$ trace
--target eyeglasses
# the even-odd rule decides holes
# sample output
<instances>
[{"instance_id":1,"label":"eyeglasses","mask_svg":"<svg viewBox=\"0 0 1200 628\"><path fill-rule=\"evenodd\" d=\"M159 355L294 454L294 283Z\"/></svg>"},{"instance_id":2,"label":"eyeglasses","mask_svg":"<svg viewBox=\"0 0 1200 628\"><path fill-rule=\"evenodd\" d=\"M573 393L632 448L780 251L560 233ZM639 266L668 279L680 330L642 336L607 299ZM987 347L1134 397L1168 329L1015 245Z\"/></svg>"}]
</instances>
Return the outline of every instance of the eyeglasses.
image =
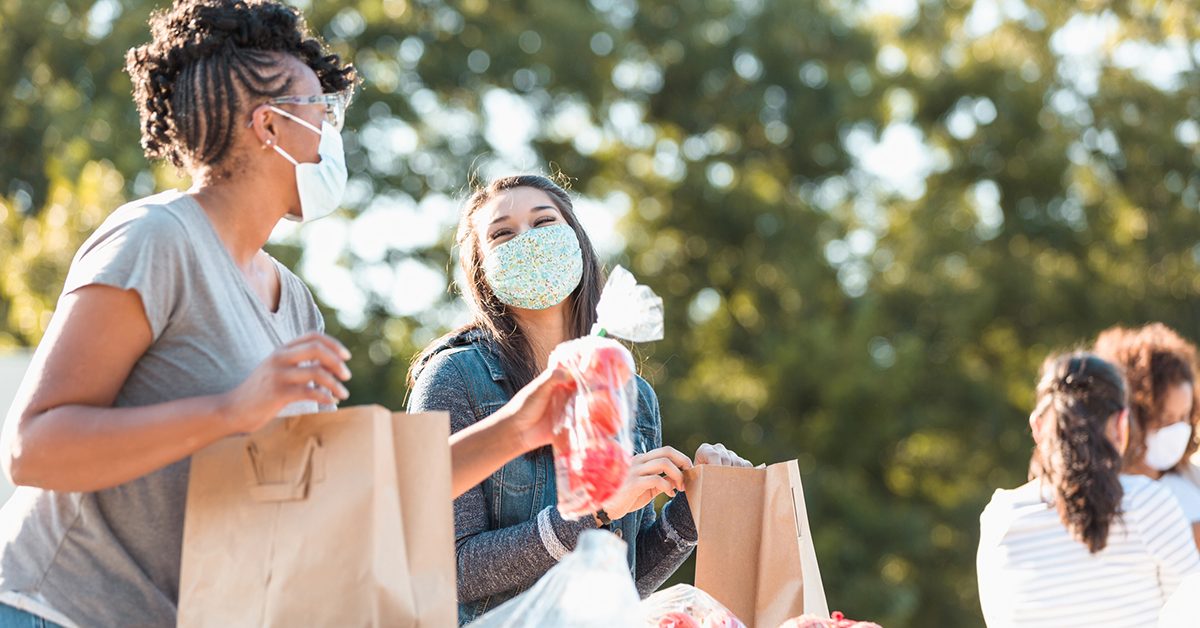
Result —
<instances>
[{"instance_id":1,"label":"eyeglasses","mask_svg":"<svg viewBox=\"0 0 1200 628\"><path fill-rule=\"evenodd\" d=\"M323 104L325 108L325 120L339 131L343 128L345 113L351 98L351 92L347 90L342 92L309 96L285 96L273 98L267 101L267 104L291 104L304 105Z\"/></svg>"}]
</instances>

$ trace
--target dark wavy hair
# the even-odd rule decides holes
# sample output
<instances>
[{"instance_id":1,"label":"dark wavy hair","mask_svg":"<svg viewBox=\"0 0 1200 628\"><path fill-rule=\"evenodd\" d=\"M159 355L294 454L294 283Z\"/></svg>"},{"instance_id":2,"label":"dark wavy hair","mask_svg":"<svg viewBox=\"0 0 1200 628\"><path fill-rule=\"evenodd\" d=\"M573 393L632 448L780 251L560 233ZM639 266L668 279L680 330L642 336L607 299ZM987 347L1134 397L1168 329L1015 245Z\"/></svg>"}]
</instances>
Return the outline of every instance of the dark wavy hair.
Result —
<instances>
[{"instance_id":1,"label":"dark wavy hair","mask_svg":"<svg viewBox=\"0 0 1200 628\"><path fill-rule=\"evenodd\" d=\"M1200 420L1200 389L1196 385L1197 352L1195 346L1162 323L1153 323L1137 329L1114 327L1106 330L1098 336L1094 349L1096 354L1121 366L1128 382L1131 412L1135 420L1131 422L1130 443L1125 455L1126 464L1138 464L1145 456L1145 435L1161 416L1165 394L1171 387L1185 383L1192 384L1193 396L1190 423L1193 428L1193 436L1180 463L1182 466L1197 450L1196 433Z\"/></svg>"},{"instance_id":2,"label":"dark wavy hair","mask_svg":"<svg viewBox=\"0 0 1200 628\"><path fill-rule=\"evenodd\" d=\"M461 328L434 342L415 358L409 373L409 386L413 386L417 372L444 340L474 330L484 331L499 348L499 356L512 392L521 389L538 375L538 369L532 349L509 307L498 299L486 280L483 265L483 251L473 225L475 213L500 193L516 188L527 187L543 191L549 196L577 237L580 245L583 263L582 279L568 299L568 339L583 337L589 333L596 320L596 309L604 282L603 271L593 246L574 211L572 199L565 189L552 179L538 175L516 175L497 179L478 189L466 200L459 222L456 239L460 263L466 278L467 298L474 319Z\"/></svg>"},{"instance_id":3,"label":"dark wavy hair","mask_svg":"<svg viewBox=\"0 0 1200 628\"><path fill-rule=\"evenodd\" d=\"M1094 553L1106 548L1110 524L1119 513L1124 491L1119 480L1121 453L1106 435L1106 429L1113 416L1125 408L1127 399L1124 378L1116 366L1092 354L1081 352L1050 357L1045 361L1037 390L1037 404L1032 416L1053 422L1043 430L1047 436L1037 449L1037 474L1054 488L1058 514L1071 533Z\"/></svg>"},{"instance_id":4,"label":"dark wavy hair","mask_svg":"<svg viewBox=\"0 0 1200 628\"><path fill-rule=\"evenodd\" d=\"M292 55L315 71L325 92L340 92L353 86L357 77L353 66L345 65L310 33L299 11L274 0L177 0L170 9L155 11L149 19L152 41L127 52L125 68L133 82L133 96L141 121L141 144L148 159L165 159L177 167L211 166L220 169L227 157L238 126L255 100L287 95L294 81L281 64L281 55Z\"/></svg>"}]
</instances>

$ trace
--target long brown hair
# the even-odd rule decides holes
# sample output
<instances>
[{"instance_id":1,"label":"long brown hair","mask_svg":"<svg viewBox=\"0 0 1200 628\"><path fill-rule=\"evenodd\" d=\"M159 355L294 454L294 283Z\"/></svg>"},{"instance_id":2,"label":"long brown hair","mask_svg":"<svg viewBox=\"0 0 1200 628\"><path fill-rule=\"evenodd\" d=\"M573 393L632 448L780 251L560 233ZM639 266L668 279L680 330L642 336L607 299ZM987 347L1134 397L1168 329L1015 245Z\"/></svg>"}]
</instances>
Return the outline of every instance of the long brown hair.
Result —
<instances>
[{"instance_id":1,"label":"long brown hair","mask_svg":"<svg viewBox=\"0 0 1200 628\"><path fill-rule=\"evenodd\" d=\"M1117 367L1093 354L1080 352L1050 357L1045 361L1037 390L1037 404L1032 417L1053 421L1043 432L1047 436L1037 449L1040 477L1054 488L1058 514L1071 533L1094 553L1106 548L1110 524L1119 513L1123 492L1119 479L1121 454L1105 433L1111 418L1126 407L1127 396L1124 379Z\"/></svg>"},{"instance_id":2,"label":"long brown hair","mask_svg":"<svg viewBox=\"0 0 1200 628\"><path fill-rule=\"evenodd\" d=\"M474 330L483 331L496 345L510 392L515 392L533 380L539 371L532 349L510 308L497 298L485 278L482 247L474 227L474 217L481 208L504 191L524 187L540 190L548 195L579 240L583 263L582 280L567 300L567 339L579 338L588 334L596 319L596 309L604 281L603 272L593 246L576 215L570 195L562 186L545 176L527 174L499 178L476 190L465 202L456 235L460 263L466 277L464 297L470 306L473 317L471 322L432 343L415 358L409 373L409 386L413 386L418 370L447 339Z\"/></svg>"},{"instance_id":3,"label":"long brown hair","mask_svg":"<svg viewBox=\"0 0 1200 628\"><path fill-rule=\"evenodd\" d=\"M1196 347L1162 323L1153 323L1137 329L1114 327L1104 331L1097 338L1094 350L1096 354L1117 364L1123 368L1128 383L1131 413L1134 419L1131 423L1130 443L1125 455L1125 464L1139 464L1145 455L1145 436L1151 424L1161 415L1163 400L1168 389L1175 385L1190 383L1193 389L1192 409L1189 422L1193 428L1193 436L1180 463L1181 466L1197 451L1196 430L1200 422L1200 389L1196 385Z\"/></svg>"}]
</instances>

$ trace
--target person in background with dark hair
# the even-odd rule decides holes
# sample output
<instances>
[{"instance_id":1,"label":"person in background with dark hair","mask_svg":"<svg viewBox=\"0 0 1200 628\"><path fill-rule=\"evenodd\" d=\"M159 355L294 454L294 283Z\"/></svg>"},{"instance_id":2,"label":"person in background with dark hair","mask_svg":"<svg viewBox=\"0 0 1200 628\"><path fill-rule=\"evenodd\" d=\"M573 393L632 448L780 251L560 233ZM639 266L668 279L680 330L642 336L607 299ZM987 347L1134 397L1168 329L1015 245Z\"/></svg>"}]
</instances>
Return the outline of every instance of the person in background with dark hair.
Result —
<instances>
[{"instance_id":1,"label":"person in background with dark hair","mask_svg":"<svg viewBox=\"0 0 1200 628\"><path fill-rule=\"evenodd\" d=\"M474 193L466 202L456 237L473 321L432 344L416 358L410 376L409 412L449 410L452 430L462 430L487 417L546 364L552 350L562 342L587 335L592 328L603 283L601 266L566 191L545 176L525 175L498 179ZM633 465L625 486L594 515L579 521L564 521L557 512L553 455L547 448L509 463L486 481L455 501L460 624L467 623L532 585L571 550L584 529L607 528L627 541L630 568L642 597L656 590L688 557L698 539L683 489L682 473L693 461L672 447L663 447L658 400L652 387L639 376ZM722 446L704 444L696 454L696 464L750 465ZM657 517L653 500L658 494L677 494Z\"/></svg>"},{"instance_id":2,"label":"person in background with dark hair","mask_svg":"<svg viewBox=\"0 0 1200 628\"><path fill-rule=\"evenodd\" d=\"M1124 456L1124 472L1142 475L1161 481L1175 496L1191 524L1195 541L1200 547L1200 470L1188 460L1197 449L1196 428L1200 423L1200 391L1196 386L1196 348L1171 329L1159 322L1136 329L1116 327L1104 331L1097 337L1094 352L1122 367L1129 386L1131 415L1130 445Z\"/></svg>"},{"instance_id":3,"label":"person in background with dark hair","mask_svg":"<svg viewBox=\"0 0 1200 628\"><path fill-rule=\"evenodd\" d=\"M224 436L255 431L276 416L331 408L347 395L347 349L322 333L324 323L309 291L297 277L262 250L279 219L312 220L336 210L347 178L339 129L356 73L311 36L297 11L273 0L184 0L150 18L152 42L130 51L126 62L142 124L142 143L149 158L166 160L190 173L194 187L141 199L116 210L81 247L73 261L56 310L7 418L0 461L19 489L0 514L0 625L171 626L175 624L189 455ZM491 418L452 438L453 486L457 495L515 456L550 442L551 419L562 410L566 375L546 372Z\"/></svg>"},{"instance_id":4,"label":"person in background with dark hair","mask_svg":"<svg viewBox=\"0 0 1200 628\"><path fill-rule=\"evenodd\" d=\"M981 535L977 558L978 584L984 617L989 626L1040 626L1059 628L1071 626L1142 627L1156 624L1161 607L1187 574L1200 573L1200 558L1188 532L1188 523L1168 490L1146 477L1121 474L1121 456L1128 442L1129 417L1124 379L1116 366L1092 354L1077 353L1049 358L1043 366L1030 423L1042 474L1015 490L997 490L981 516Z\"/></svg>"}]
</instances>

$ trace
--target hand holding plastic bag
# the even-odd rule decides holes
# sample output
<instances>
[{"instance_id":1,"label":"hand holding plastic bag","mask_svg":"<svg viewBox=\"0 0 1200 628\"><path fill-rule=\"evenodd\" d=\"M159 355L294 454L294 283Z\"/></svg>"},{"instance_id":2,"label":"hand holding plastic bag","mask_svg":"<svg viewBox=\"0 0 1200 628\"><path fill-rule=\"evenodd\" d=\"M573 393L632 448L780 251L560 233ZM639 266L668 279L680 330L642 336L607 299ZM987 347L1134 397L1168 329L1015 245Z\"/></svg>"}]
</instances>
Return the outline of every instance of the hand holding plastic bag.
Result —
<instances>
[{"instance_id":1,"label":"hand holding plastic bag","mask_svg":"<svg viewBox=\"0 0 1200 628\"><path fill-rule=\"evenodd\" d=\"M643 625L649 628L746 628L745 624L738 619L725 607L705 592L690 585L681 584L659 591L642 601Z\"/></svg>"},{"instance_id":2,"label":"hand holding plastic bag","mask_svg":"<svg viewBox=\"0 0 1200 628\"><path fill-rule=\"evenodd\" d=\"M626 544L614 535L594 530L584 532L580 537L576 550L553 567L532 588L495 609L472 624L470 628L522 628L532 626L591 628L611 628L639 625L639 597L626 561Z\"/></svg>"}]
</instances>

